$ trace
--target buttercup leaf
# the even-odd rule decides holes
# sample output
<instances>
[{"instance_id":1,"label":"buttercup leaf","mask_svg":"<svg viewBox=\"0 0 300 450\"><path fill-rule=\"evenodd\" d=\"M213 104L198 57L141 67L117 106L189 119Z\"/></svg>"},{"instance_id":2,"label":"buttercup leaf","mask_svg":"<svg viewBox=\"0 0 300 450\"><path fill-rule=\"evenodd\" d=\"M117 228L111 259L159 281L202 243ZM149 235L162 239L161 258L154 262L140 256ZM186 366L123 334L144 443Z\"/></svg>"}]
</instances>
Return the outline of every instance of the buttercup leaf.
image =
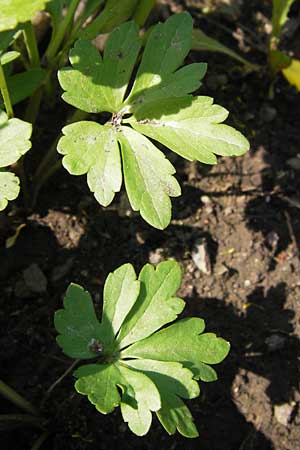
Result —
<instances>
[{"instance_id":1,"label":"buttercup leaf","mask_svg":"<svg viewBox=\"0 0 300 450\"><path fill-rule=\"evenodd\" d=\"M128 358L133 358L156 359L160 361L176 361L180 362L191 369L194 373L196 378L200 378L202 363L212 364L216 364L222 361L228 354L230 347L228 342L212 333L201 334L204 330L204 320L197 318L183 319L143 340L139 341L122 351L122 356Z\"/></svg>"},{"instance_id":2,"label":"buttercup leaf","mask_svg":"<svg viewBox=\"0 0 300 450\"><path fill-rule=\"evenodd\" d=\"M103 126L94 122L82 121L64 127L62 131L64 135L60 140L58 144L58 152L64 155L63 162L64 167L73 175L80 175L87 174L87 181L90 189L94 194L96 199L101 205L106 206L110 204L116 192L120 190L122 181L122 177L120 155L116 137L116 133L114 128L107 126Z\"/></svg>"},{"instance_id":3,"label":"buttercup leaf","mask_svg":"<svg viewBox=\"0 0 300 450\"><path fill-rule=\"evenodd\" d=\"M184 301L173 296L180 286L182 275L180 267L175 261L167 261L159 264L156 269L149 264L144 266L139 276L140 286L140 294L130 313L121 328L117 341L120 348L124 348L133 342L138 341L150 335L167 323L175 320L182 311L184 307Z\"/></svg>"},{"instance_id":4,"label":"buttercup leaf","mask_svg":"<svg viewBox=\"0 0 300 450\"><path fill-rule=\"evenodd\" d=\"M182 193L174 175L176 170L149 138L159 142L188 160L195 160L208 164L216 164L218 156L240 156L250 148L247 139L232 127L222 124L229 112L214 103L211 97L192 97L192 92L199 88L206 71L206 63L191 64L181 67L191 47L192 39L192 18L188 13L172 15L166 22L155 25L147 38L143 54L134 81L131 77L141 46L136 25L132 22L125 23L111 32L105 45L103 58L90 41L78 40L70 54L71 67L64 68L59 71L59 81L64 90L63 97L65 101L78 108L90 113L111 112L112 117L101 130L101 125L84 122L64 128L64 136L59 142L58 151L64 155L63 164L71 174L88 174L88 184L100 204L107 207L116 193L120 190L123 171L126 190L132 209L139 212L146 222L159 229L167 227L171 219L171 197L177 197ZM110 8L107 3L102 13L111 14L115 7L113 0ZM108 136L108 129L114 129L115 135L113 147ZM115 138L121 147L122 170L118 151ZM122 8L133 7L133 2L123 3ZM98 18L100 29L103 25L100 13ZM126 92L132 83L132 88L126 99Z\"/></svg>"},{"instance_id":5,"label":"buttercup leaf","mask_svg":"<svg viewBox=\"0 0 300 450\"><path fill-rule=\"evenodd\" d=\"M164 24L157 24L153 29L147 41L140 66L139 67L133 87L127 102L133 101L133 99L137 100L137 95L143 95L145 91L158 86L163 82L165 78L170 76L183 62L191 47L192 37L192 19L190 15L185 13L171 16Z\"/></svg>"},{"instance_id":6,"label":"buttercup leaf","mask_svg":"<svg viewBox=\"0 0 300 450\"><path fill-rule=\"evenodd\" d=\"M227 125L219 124L227 118L228 114L227 110L218 105L214 105L211 97L192 97L171 98L151 103L141 107L135 112L134 117L128 120L135 130L140 132L160 142L188 160L195 160L209 164L215 164L217 160L215 155L232 156L236 156L244 154L249 148L249 144L242 134L231 127Z\"/></svg>"},{"instance_id":7,"label":"buttercup leaf","mask_svg":"<svg viewBox=\"0 0 300 450\"><path fill-rule=\"evenodd\" d=\"M31 20L35 13L40 10L44 10L46 3L50 0L1 0L0 28L0 31L9 30L14 29L18 23L23 23Z\"/></svg>"},{"instance_id":8,"label":"buttercup leaf","mask_svg":"<svg viewBox=\"0 0 300 450\"><path fill-rule=\"evenodd\" d=\"M77 41L74 48L70 51L70 61L73 68L65 68L60 70L58 75L59 81L62 87L66 92L62 96L65 101L78 108L87 112L95 112L108 111L114 113L118 112L122 103L125 93L141 44L138 34L137 25L133 22L127 22L114 30L110 35L106 43L103 59L94 45L88 41L82 40Z\"/></svg>"},{"instance_id":9,"label":"buttercup leaf","mask_svg":"<svg viewBox=\"0 0 300 450\"><path fill-rule=\"evenodd\" d=\"M7 206L9 201L15 200L18 197L20 189L20 185L19 187L20 182L19 178L12 173L8 172L0 172L0 211L4 210Z\"/></svg>"},{"instance_id":10,"label":"buttercup leaf","mask_svg":"<svg viewBox=\"0 0 300 450\"><path fill-rule=\"evenodd\" d=\"M84 366L76 371L74 375L79 378L75 383L75 387L78 392L87 396L91 403L95 406L98 411L104 414L112 412L116 406L118 406L120 402L120 394L117 387L124 384L123 378L118 368L115 364L97 364L92 365L88 365L88 374L85 376Z\"/></svg>"},{"instance_id":11,"label":"buttercup leaf","mask_svg":"<svg viewBox=\"0 0 300 450\"><path fill-rule=\"evenodd\" d=\"M217 364L228 354L229 346L227 342L211 333L202 334L204 330L204 320L197 318L184 319L168 327L158 331L164 325L174 320L184 307L184 302L174 296L181 283L181 269L175 261L167 261L161 263L155 268L148 264L142 269L137 280L133 267L129 264L125 264L109 275L105 283L102 319L101 323L97 320L90 296L80 286L70 285L64 303L64 309L55 313L55 326L59 334L57 341L67 355L83 359L98 358L97 362L79 367L73 374L76 378L75 387L78 392L87 396L99 411L106 414L112 411L116 406L120 406L123 418L133 432L141 436L148 432L152 421L152 412L156 413L159 420L169 434L173 434L177 431L188 438L197 437L198 433L191 414L182 399L191 399L197 397L200 391L196 379L211 381L216 378L215 372L208 364Z\"/></svg>"},{"instance_id":12,"label":"buttercup leaf","mask_svg":"<svg viewBox=\"0 0 300 450\"><path fill-rule=\"evenodd\" d=\"M112 273L110 273L105 282L104 291L102 323L102 329L105 336L109 337L109 343L111 343L118 332L123 322L137 299L140 289L140 282L136 279L136 275L134 269L131 264L124 264Z\"/></svg>"},{"instance_id":13,"label":"buttercup leaf","mask_svg":"<svg viewBox=\"0 0 300 450\"><path fill-rule=\"evenodd\" d=\"M124 421L128 423L130 429L137 435L142 436L148 432L151 425L152 419L151 411L158 411L161 407L160 395L156 386L150 378L141 372L135 370L131 370L125 366L120 364L119 369L121 373L126 380L127 384L132 387L134 397L137 403L133 405L123 400L121 403L121 410Z\"/></svg>"},{"instance_id":14,"label":"buttercup leaf","mask_svg":"<svg viewBox=\"0 0 300 450\"><path fill-rule=\"evenodd\" d=\"M31 144L30 139L32 130L32 126L31 124L16 118L8 119L7 115L4 111L0 111L0 167L5 167L15 163L23 155L31 148Z\"/></svg>"},{"instance_id":15,"label":"buttercup leaf","mask_svg":"<svg viewBox=\"0 0 300 450\"><path fill-rule=\"evenodd\" d=\"M154 146L147 138L128 127L121 127L118 136L121 147L126 190L133 210L140 211L141 215L145 220L156 228L163 229L169 224L171 217L171 205L170 196L174 197L179 196L181 192L179 184L173 176L175 169L165 157L163 153Z\"/></svg>"},{"instance_id":16,"label":"buttercup leaf","mask_svg":"<svg viewBox=\"0 0 300 450\"><path fill-rule=\"evenodd\" d=\"M91 297L81 286L75 284L71 284L68 289L64 301L64 309L58 310L55 314L54 321L55 327L60 334L57 338L57 342L63 349L64 353L73 358L87 359L96 358L98 350L101 350L102 332L100 324L97 319ZM94 346L98 343L98 348Z\"/></svg>"},{"instance_id":17,"label":"buttercup leaf","mask_svg":"<svg viewBox=\"0 0 300 450\"><path fill-rule=\"evenodd\" d=\"M128 365L144 372L156 385L161 395L161 408L156 413L161 423L169 434L174 434L176 429L182 434L187 437L197 437L198 433L193 421L192 415L180 398L192 399L198 396L200 392L198 384L193 378L192 372L184 367L180 364L175 362L164 362L152 360L146 360L140 359L138 360L132 360L127 363Z\"/></svg>"}]
</instances>

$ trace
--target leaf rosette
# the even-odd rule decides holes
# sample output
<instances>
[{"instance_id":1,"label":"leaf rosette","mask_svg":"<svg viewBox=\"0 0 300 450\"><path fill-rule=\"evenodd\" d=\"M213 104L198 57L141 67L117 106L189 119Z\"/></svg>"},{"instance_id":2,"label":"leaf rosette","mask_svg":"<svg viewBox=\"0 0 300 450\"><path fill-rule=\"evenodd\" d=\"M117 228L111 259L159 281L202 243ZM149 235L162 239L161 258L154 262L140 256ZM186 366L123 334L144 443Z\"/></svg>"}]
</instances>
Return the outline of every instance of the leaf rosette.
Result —
<instances>
[{"instance_id":1,"label":"leaf rosette","mask_svg":"<svg viewBox=\"0 0 300 450\"><path fill-rule=\"evenodd\" d=\"M104 288L102 317L101 322L97 319L91 296L80 285L70 284L64 300L64 309L56 311L54 322L58 333L57 342L67 356L78 359L93 360L91 364L82 365L73 373L76 378L75 387L78 392L86 396L99 412L106 414L111 412L119 405L124 420L136 435L146 435L152 423L152 412L155 412L162 425L169 434L174 434L177 430L183 435L190 438L197 437L198 433L191 414L183 399L192 399L199 395L198 381L213 381L217 379L216 371L209 365L219 363L227 356L230 347L228 342L212 333L204 333L205 324L201 318L185 318L165 327L176 319L184 308L185 302L174 295L180 286L182 275L180 267L174 260L161 263L155 268L149 264L145 265L137 278L132 264L124 264L107 277Z\"/></svg>"},{"instance_id":2,"label":"leaf rosette","mask_svg":"<svg viewBox=\"0 0 300 450\"><path fill-rule=\"evenodd\" d=\"M71 66L61 69L58 74L59 81L64 92L62 96L66 102L81 110L91 113L111 112L113 118L104 125L90 121L77 122L63 128L63 135L58 144L58 152L63 155L63 166L73 175L87 174L88 186L101 206L108 206L121 188L123 178L130 203L134 211L139 211L144 220L156 228L163 229L171 222L171 198L181 194L180 186L174 176L175 169L155 143L160 143L186 159L214 165L217 161L217 156L240 156L250 148L247 139L235 129L222 123L228 117L228 111L220 106L213 104L213 99L206 96L194 96L190 94L199 88L206 71L206 63L198 63L182 66L192 44L192 18L188 13L173 15L165 23L154 26L147 40L136 75L130 90L129 86L134 68L141 49L141 41L136 24L128 21L110 33L102 56L94 45L85 39L77 41L69 56Z\"/></svg>"}]
</instances>

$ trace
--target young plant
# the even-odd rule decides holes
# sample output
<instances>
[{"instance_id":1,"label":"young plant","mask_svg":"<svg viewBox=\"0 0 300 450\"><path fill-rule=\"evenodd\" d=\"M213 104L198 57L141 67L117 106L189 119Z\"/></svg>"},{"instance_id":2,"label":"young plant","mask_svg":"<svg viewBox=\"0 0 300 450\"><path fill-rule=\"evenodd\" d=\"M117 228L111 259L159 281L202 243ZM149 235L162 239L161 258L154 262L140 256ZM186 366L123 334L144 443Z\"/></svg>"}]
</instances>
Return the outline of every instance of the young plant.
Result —
<instances>
[{"instance_id":1,"label":"young plant","mask_svg":"<svg viewBox=\"0 0 300 450\"><path fill-rule=\"evenodd\" d=\"M133 16L137 7L140 22L146 18L150 11L149 7L138 0L124 0L120 2L116 0L87 0L78 11L80 0L2 0L0 10L0 108L5 110L10 121L14 114L14 105L26 99L30 98L24 114L24 118L29 128L33 124L38 116L41 102L46 92L48 100L55 97L56 80L53 76L57 68L63 65L69 49L78 37L85 36L92 38L102 32L110 32L112 28ZM51 37L44 54L40 54L33 26L31 22L36 12L45 9L51 15ZM0 173L0 210L4 209L8 201L16 198L19 192L19 179L11 172ZM46 168L45 174L41 177L40 169L45 169L45 161L41 161L36 174L32 178L35 182L38 178L37 186L33 188L32 204L41 183L41 179L47 179L48 174L53 172L53 167ZM12 147L12 154L14 148L19 147L21 143L18 129L13 127L11 121L9 125L10 141L14 138L17 144ZM22 173L21 181L25 181L26 172L23 168L23 161L15 169ZM1 142L7 138L5 132L1 124L0 137ZM13 63L18 58L18 73L14 73ZM28 138L24 137L23 147L27 145ZM0 172L4 163L0 157ZM90 20L96 15L95 20ZM14 159L13 164L18 160Z\"/></svg>"},{"instance_id":2,"label":"young plant","mask_svg":"<svg viewBox=\"0 0 300 450\"><path fill-rule=\"evenodd\" d=\"M58 143L58 152L64 155L63 166L73 175L87 174L88 185L98 202L104 206L109 205L121 187L123 176L130 204L152 226L163 230L171 220L171 198L181 195L180 186L174 177L175 169L165 156L148 137L159 142L184 158L214 165L217 161L216 155L234 156L243 154L250 148L247 139L232 127L221 123L228 117L228 110L213 104L213 99L205 96L194 97L189 94L199 88L206 71L206 63L196 63L180 68L191 47L192 37L192 18L188 13L173 15L163 24L156 25L148 38L132 88L127 96L128 86L141 46L137 25L132 22L124 23L110 34L105 47L103 59L91 41L78 40L70 53L71 66L59 71L58 78L64 91L63 98L66 102L88 113L108 112L112 114L111 120L104 125L91 121L82 121L66 126L62 131L64 135Z\"/></svg>"},{"instance_id":3,"label":"young plant","mask_svg":"<svg viewBox=\"0 0 300 450\"><path fill-rule=\"evenodd\" d=\"M207 382L217 380L216 371L209 365L221 362L228 354L230 346L228 342L212 333L204 333L205 324L203 320L195 317L182 319L167 327L165 325L175 320L184 308L185 302L175 296L181 282L182 275L180 267L174 260L161 263L155 268L149 264L144 266L137 279L134 269L131 264L124 264L108 276L104 288L102 317L100 323L97 318L90 295L80 285L70 284L64 300L64 309L56 311L54 322L58 333L57 342L65 354L73 358L93 361L93 363L81 366L73 373L76 378L75 389L80 393L86 395L99 412L107 415L120 405L122 417L134 434L146 435L151 425L153 411L162 425L169 434L173 434L177 431L188 438L198 437L198 433L191 414L182 399L192 399L199 395L199 380Z\"/></svg>"}]
</instances>

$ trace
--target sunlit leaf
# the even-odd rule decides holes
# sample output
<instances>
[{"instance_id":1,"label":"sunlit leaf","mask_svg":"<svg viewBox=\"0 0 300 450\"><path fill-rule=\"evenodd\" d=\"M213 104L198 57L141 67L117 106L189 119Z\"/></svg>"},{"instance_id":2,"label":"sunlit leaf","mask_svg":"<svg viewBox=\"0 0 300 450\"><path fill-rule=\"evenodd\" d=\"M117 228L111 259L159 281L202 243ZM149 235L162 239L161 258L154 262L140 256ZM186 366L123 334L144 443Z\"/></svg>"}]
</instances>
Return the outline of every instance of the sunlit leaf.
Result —
<instances>
[{"instance_id":1,"label":"sunlit leaf","mask_svg":"<svg viewBox=\"0 0 300 450\"><path fill-rule=\"evenodd\" d=\"M0 171L0 211L4 210L7 206L9 201L15 200L18 197L20 189L20 185L19 187L20 182L19 178L12 173L10 172L4 172Z\"/></svg>"},{"instance_id":2,"label":"sunlit leaf","mask_svg":"<svg viewBox=\"0 0 300 450\"><path fill-rule=\"evenodd\" d=\"M23 155L31 148L31 144L30 139L32 130L32 126L31 124L16 118L8 119L6 113L0 110L0 167L5 167L15 163Z\"/></svg>"},{"instance_id":3,"label":"sunlit leaf","mask_svg":"<svg viewBox=\"0 0 300 450\"><path fill-rule=\"evenodd\" d=\"M46 3L50 0L1 0L0 26L0 31L14 29L18 23L23 23L32 19L35 13L40 10L44 10Z\"/></svg>"}]
</instances>

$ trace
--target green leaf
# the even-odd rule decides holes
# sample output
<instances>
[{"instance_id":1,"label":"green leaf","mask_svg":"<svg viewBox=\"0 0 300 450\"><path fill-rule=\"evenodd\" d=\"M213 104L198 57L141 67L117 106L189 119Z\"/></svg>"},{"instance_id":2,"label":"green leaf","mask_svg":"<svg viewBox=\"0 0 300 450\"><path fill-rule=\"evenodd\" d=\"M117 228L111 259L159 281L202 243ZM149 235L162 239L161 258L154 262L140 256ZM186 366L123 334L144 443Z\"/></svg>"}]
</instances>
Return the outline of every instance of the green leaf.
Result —
<instances>
[{"instance_id":1,"label":"green leaf","mask_svg":"<svg viewBox=\"0 0 300 450\"><path fill-rule=\"evenodd\" d=\"M204 320L197 318L183 319L143 340L135 343L126 349L122 351L122 358L135 358L156 359L160 361L177 361L181 363L192 370L197 378L200 378L202 367L202 363L211 364L216 364L222 361L228 354L230 347L229 343L223 339L217 337L212 333L201 334L204 330Z\"/></svg>"},{"instance_id":2,"label":"green leaf","mask_svg":"<svg viewBox=\"0 0 300 450\"><path fill-rule=\"evenodd\" d=\"M57 338L57 342L65 354L73 358L89 359L97 357L97 346L95 349L95 344L98 343L99 349L102 342L103 336L100 324L96 316L92 300L88 292L84 290L81 286L75 284L71 284L68 289L64 301L64 309L60 309L55 313L54 322L56 330L60 333Z\"/></svg>"},{"instance_id":3,"label":"green leaf","mask_svg":"<svg viewBox=\"0 0 300 450\"><path fill-rule=\"evenodd\" d=\"M131 96L128 99L125 103L131 105L129 109L130 112L134 112L140 106L155 100L156 101L171 97L179 97L193 92L201 86L201 81L205 74L207 67L207 63L195 63L184 67L169 75L164 78L161 78L160 83L152 87Z\"/></svg>"},{"instance_id":4,"label":"green leaf","mask_svg":"<svg viewBox=\"0 0 300 450\"><path fill-rule=\"evenodd\" d=\"M172 74L183 62L191 47L192 19L189 14L184 13L182 14L176 14L172 16L163 24L159 24L154 27L147 41L133 87L127 102L129 102L134 99L136 103L138 95L143 95L148 88L158 87L161 83L163 86L165 78L173 80ZM195 72L192 77L195 79ZM200 75L201 79L201 72L199 69Z\"/></svg>"},{"instance_id":5,"label":"green leaf","mask_svg":"<svg viewBox=\"0 0 300 450\"><path fill-rule=\"evenodd\" d=\"M118 112L123 100L127 87L141 44L138 34L138 29L134 22L127 22L114 30L110 35L106 43L103 59L97 49L89 41L77 41L74 48L70 51L70 61L73 68L64 68L59 71L58 77L62 88L66 91L62 96L65 101L78 108L87 112L99 112L103 111Z\"/></svg>"},{"instance_id":6,"label":"green leaf","mask_svg":"<svg viewBox=\"0 0 300 450\"><path fill-rule=\"evenodd\" d=\"M1 55L0 60L0 62L2 66L11 62L18 58L20 55L20 53L16 51L10 51Z\"/></svg>"},{"instance_id":7,"label":"green leaf","mask_svg":"<svg viewBox=\"0 0 300 450\"><path fill-rule=\"evenodd\" d=\"M97 320L90 295L79 286L70 284L64 303L64 309L55 313L55 326L59 334L57 341L67 355L77 358L89 359L97 357L97 363L81 366L73 373L76 378L75 387L78 392L87 396L99 411L105 414L113 411L116 406L120 406L123 418L133 432L140 436L145 435L151 426L152 412L156 412L158 419L169 434L174 434L177 430L186 437L197 437L198 433L189 410L182 400L196 398L199 394L199 387L195 378L210 381L216 378L216 374L207 364L220 362L228 352L230 346L227 342L211 333L201 334L204 330L204 320L197 318L184 319L164 329L157 331L166 324L174 320L184 307L184 301L173 296L179 287L182 275L179 264L173 261L161 262L156 268L148 264L143 267L137 281L133 267L129 264L125 264L109 275L105 283L102 319L101 325Z\"/></svg>"},{"instance_id":8,"label":"green leaf","mask_svg":"<svg viewBox=\"0 0 300 450\"><path fill-rule=\"evenodd\" d=\"M12 173L8 172L0 172L0 211L4 210L7 206L9 201L15 200L18 197L20 189L20 185L19 187L20 182L19 178Z\"/></svg>"},{"instance_id":9,"label":"green leaf","mask_svg":"<svg viewBox=\"0 0 300 450\"><path fill-rule=\"evenodd\" d=\"M135 112L134 116L127 120L133 127L137 131L147 136L160 142L188 160L196 160L208 164L215 164L217 161L215 154L225 156L238 156L244 154L249 148L249 143L244 136L233 128L227 125L221 124L228 116L228 111L219 105L213 105L213 99L209 97L202 96L198 97L185 97L164 99L158 102L153 102L141 107Z\"/></svg>"},{"instance_id":10,"label":"green leaf","mask_svg":"<svg viewBox=\"0 0 300 450\"><path fill-rule=\"evenodd\" d=\"M126 362L127 366L140 370L150 378L155 384L160 392L162 405L160 410L156 412L158 418L168 433L173 435L177 430L183 435L190 438L197 437L198 433L193 421L192 415L180 398L191 399L197 397L200 392L198 384L193 378L192 372L184 367L180 364L175 362L165 362L150 360L133 360Z\"/></svg>"},{"instance_id":11,"label":"green leaf","mask_svg":"<svg viewBox=\"0 0 300 450\"><path fill-rule=\"evenodd\" d=\"M169 223L171 219L171 205L170 196L174 197L179 196L181 192L179 184L173 176L175 170L171 163L166 159L163 153L159 150L146 138L128 127L120 127L118 135L118 139L121 145L124 175L126 189L132 209L140 212L141 216L149 223L153 226L159 229L164 229Z\"/></svg>"},{"instance_id":12,"label":"green leaf","mask_svg":"<svg viewBox=\"0 0 300 450\"><path fill-rule=\"evenodd\" d=\"M78 34L79 37L83 39L94 39L98 35L104 33L108 33L112 31L116 26L118 26L130 18L135 10L136 5L139 0L124 0L120 1L112 0L107 0L104 8L98 16L89 24L82 30Z\"/></svg>"},{"instance_id":13,"label":"green leaf","mask_svg":"<svg viewBox=\"0 0 300 450\"><path fill-rule=\"evenodd\" d=\"M36 12L44 9L46 4L50 0L2 0L1 3L0 28L0 31L14 29L18 23L23 23L31 20Z\"/></svg>"},{"instance_id":14,"label":"green leaf","mask_svg":"<svg viewBox=\"0 0 300 450\"><path fill-rule=\"evenodd\" d=\"M64 127L62 131L64 135L59 141L57 149L59 153L65 155L63 159L63 166L73 175L80 175L87 174L87 181L90 189L99 203L104 206L109 205L113 199L116 192L120 190L122 182L122 177L120 156L115 129L109 126L103 126L94 122L82 121Z\"/></svg>"},{"instance_id":15,"label":"green leaf","mask_svg":"<svg viewBox=\"0 0 300 450\"><path fill-rule=\"evenodd\" d=\"M140 288L140 282L136 279L136 275L133 266L130 264L124 264L107 277L104 288L104 296L102 320L102 331L109 343L113 341L125 319L135 302L138 296Z\"/></svg>"},{"instance_id":16,"label":"green leaf","mask_svg":"<svg viewBox=\"0 0 300 450\"><path fill-rule=\"evenodd\" d=\"M32 129L32 125L28 123L16 118L8 119L6 113L0 110L0 167L5 167L15 163L23 155L31 148L31 144L30 140Z\"/></svg>"},{"instance_id":17,"label":"green leaf","mask_svg":"<svg viewBox=\"0 0 300 450\"><path fill-rule=\"evenodd\" d=\"M75 383L76 390L80 393L88 396L89 401L94 405L98 411L104 414L112 412L116 406L118 406L120 402L120 395L117 386L122 386L124 382L123 378L118 368L115 364L95 364L93 365L84 366L78 369L74 374L74 375L79 378Z\"/></svg>"},{"instance_id":18,"label":"green leaf","mask_svg":"<svg viewBox=\"0 0 300 450\"><path fill-rule=\"evenodd\" d=\"M0 54L8 48L11 44L14 39L16 32L16 30L12 30L14 31L6 31L0 32Z\"/></svg>"},{"instance_id":19,"label":"green leaf","mask_svg":"<svg viewBox=\"0 0 300 450\"><path fill-rule=\"evenodd\" d=\"M280 36L281 30L285 23L286 23L289 11L291 6L294 1L295 0L272 0L273 5L272 16L272 34L274 37L279 38Z\"/></svg>"},{"instance_id":20,"label":"green leaf","mask_svg":"<svg viewBox=\"0 0 300 450\"><path fill-rule=\"evenodd\" d=\"M173 297L180 285L182 277L181 268L175 261L167 261L161 263L155 268L149 264L144 266L139 276L140 286L140 293L137 300L122 326L117 341L120 348L124 348L133 342L143 339L153 333L164 325L176 319L183 309L185 305L184 300Z\"/></svg>"},{"instance_id":21,"label":"green leaf","mask_svg":"<svg viewBox=\"0 0 300 450\"><path fill-rule=\"evenodd\" d=\"M33 68L35 69L30 69L24 72L13 75L7 78L7 83L10 94L11 101L13 105L18 103L31 96L34 92L40 85L44 79L46 74L46 70L39 68Z\"/></svg>"},{"instance_id":22,"label":"green leaf","mask_svg":"<svg viewBox=\"0 0 300 450\"><path fill-rule=\"evenodd\" d=\"M145 435L149 430L151 425L152 419L151 411L158 411L161 407L161 403L159 391L151 379L141 372L127 368L126 366L120 364L118 367L127 384L132 387L134 396L136 403L132 405L132 402L126 402L124 396L123 396L121 404L121 410L124 421L127 422L132 432L139 436Z\"/></svg>"},{"instance_id":23,"label":"green leaf","mask_svg":"<svg viewBox=\"0 0 300 450\"><path fill-rule=\"evenodd\" d=\"M237 53L224 45L217 40L212 38L208 36L200 29L197 28L193 30L193 37L191 46L192 50L201 51L208 51L220 53L225 54L230 57L238 61L248 67L249 69L256 70L260 67L254 64L253 64L242 57Z\"/></svg>"}]
</instances>

